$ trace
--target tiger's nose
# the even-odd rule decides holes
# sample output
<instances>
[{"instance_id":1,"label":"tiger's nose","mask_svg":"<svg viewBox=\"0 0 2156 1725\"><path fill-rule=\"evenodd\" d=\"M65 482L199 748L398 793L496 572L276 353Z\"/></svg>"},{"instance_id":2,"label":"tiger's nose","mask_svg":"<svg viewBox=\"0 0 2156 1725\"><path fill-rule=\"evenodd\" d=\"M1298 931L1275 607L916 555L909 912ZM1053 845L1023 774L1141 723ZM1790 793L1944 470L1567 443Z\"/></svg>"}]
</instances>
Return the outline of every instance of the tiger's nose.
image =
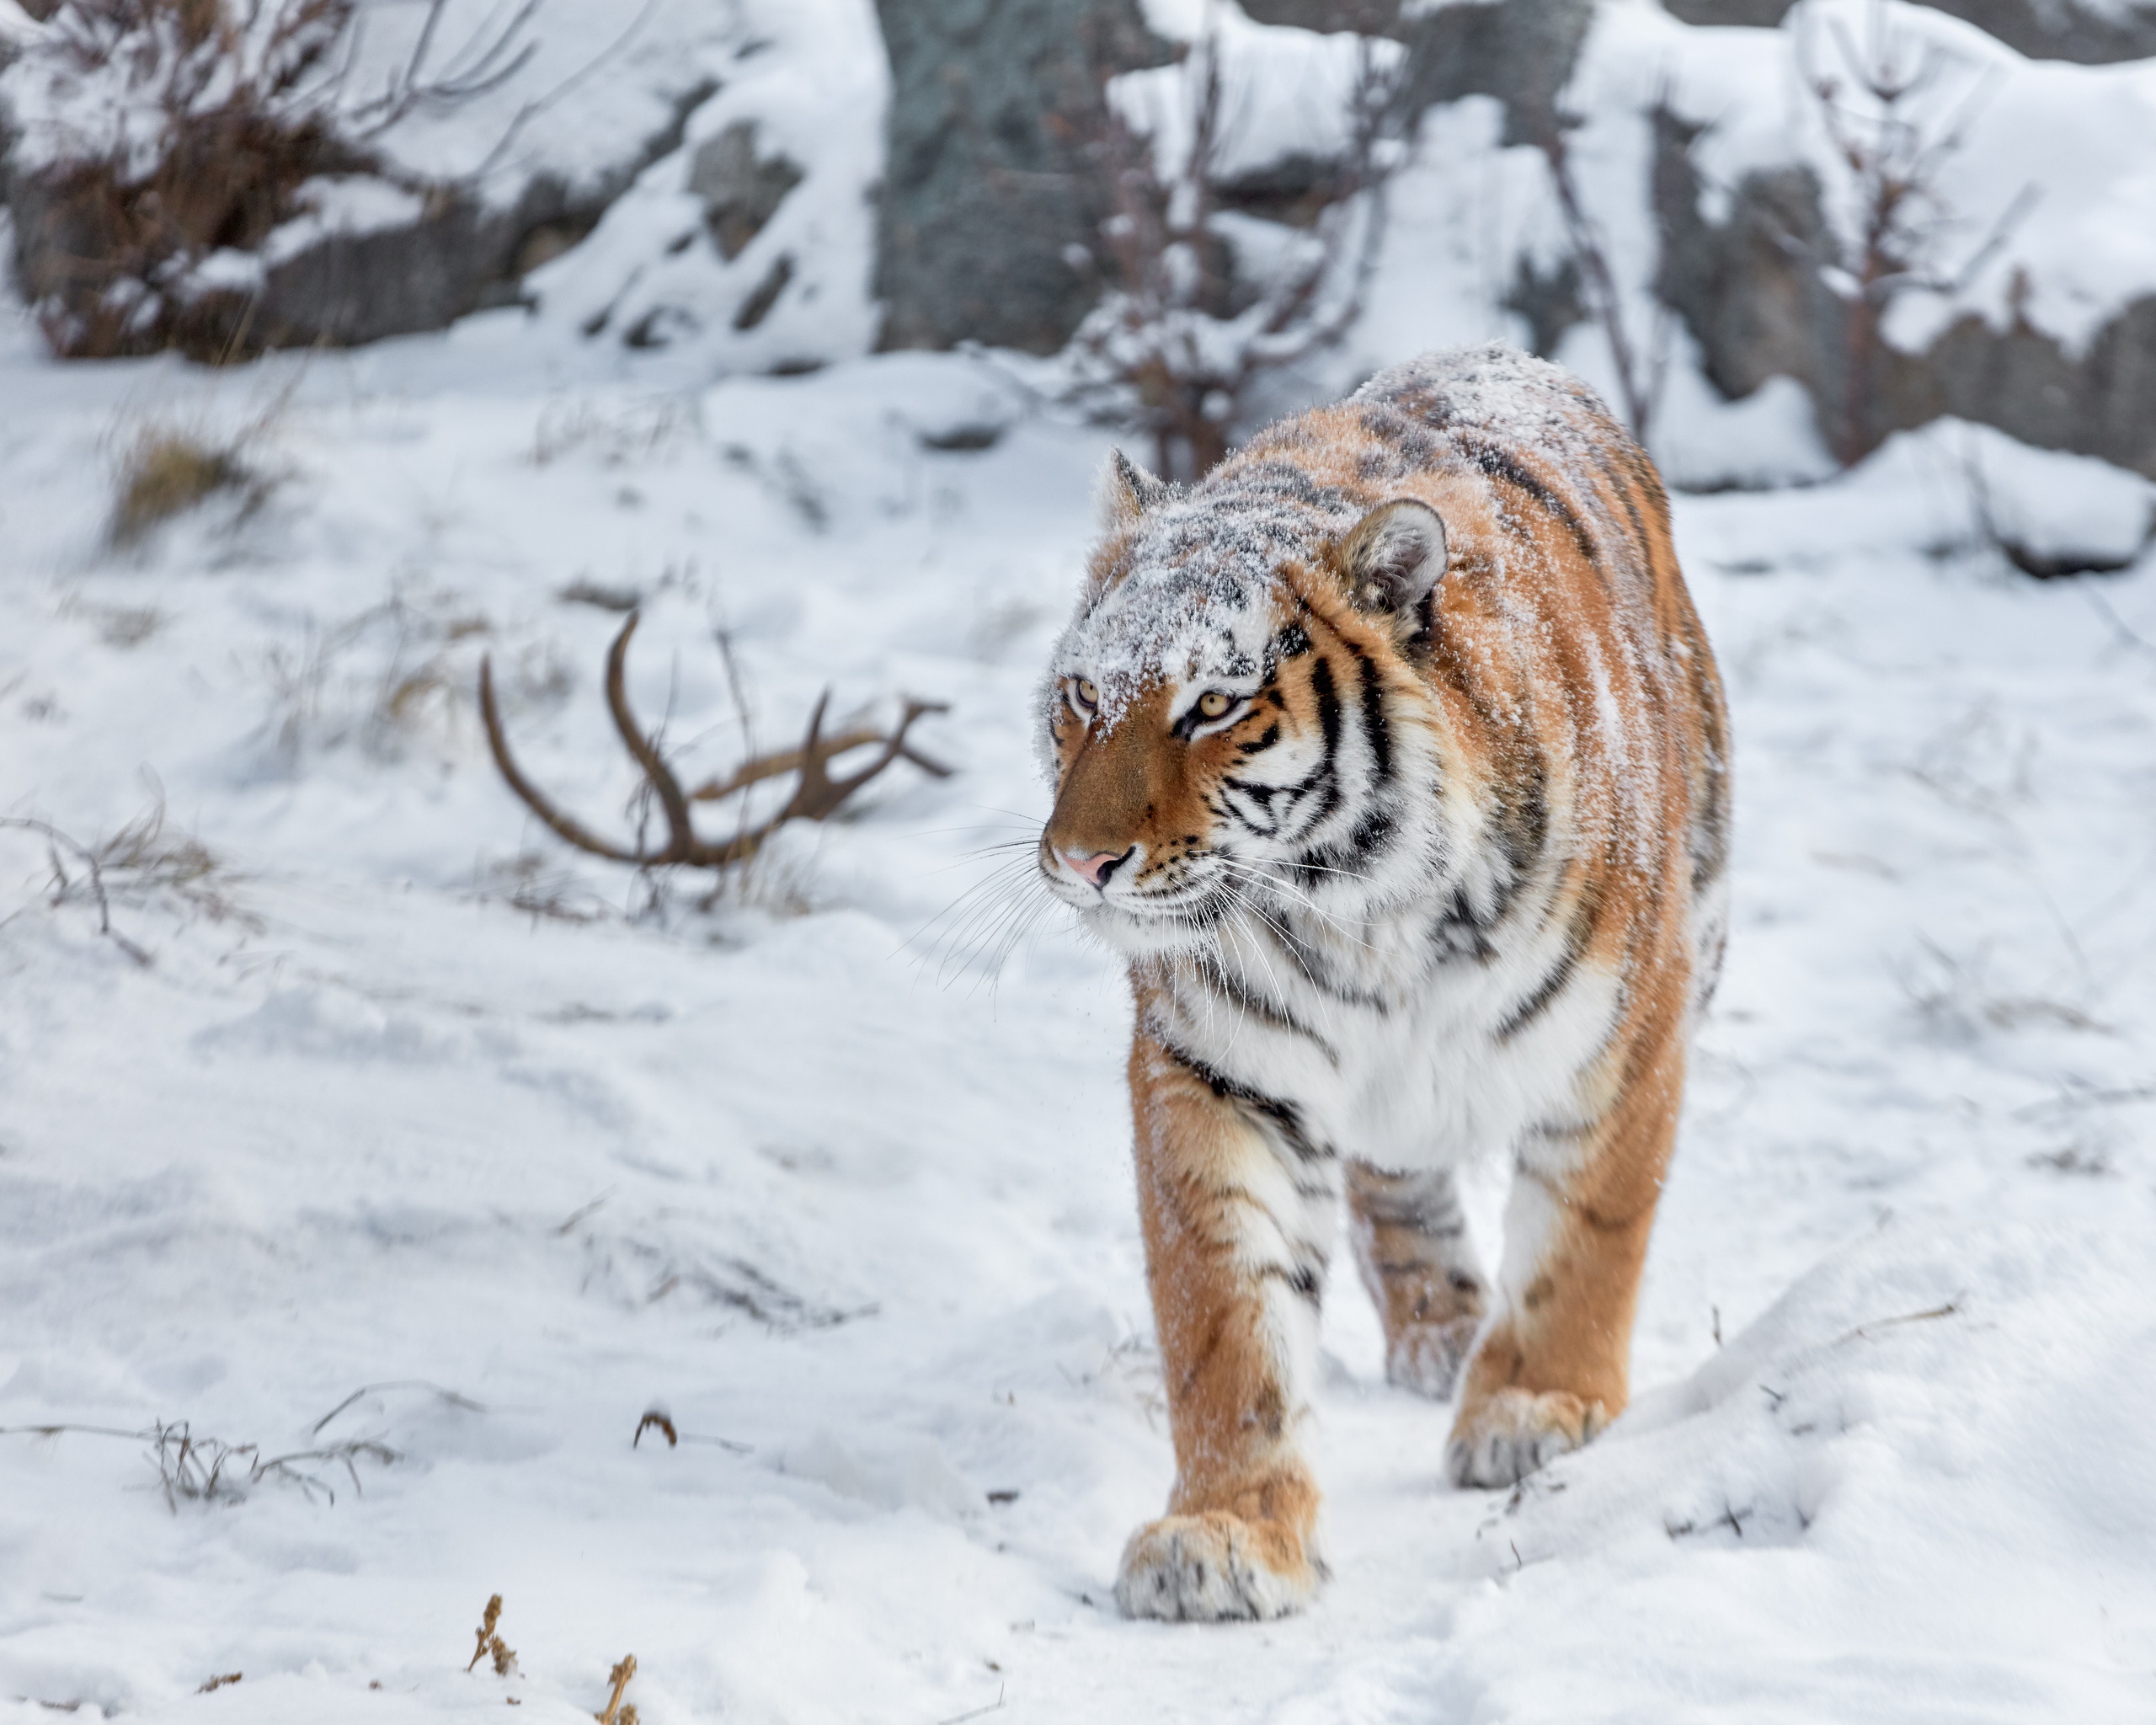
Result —
<instances>
[{"instance_id":1,"label":"tiger's nose","mask_svg":"<svg viewBox=\"0 0 2156 1725\"><path fill-rule=\"evenodd\" d=\"M1130 856L1131 851L1127 849L1123 853L1098 852L1086 857L1074 851L1065 851L1062 854L1064 862L1078 876L1097 889L1103 889L1111 872Z\"/></svg>"}]
</instances>

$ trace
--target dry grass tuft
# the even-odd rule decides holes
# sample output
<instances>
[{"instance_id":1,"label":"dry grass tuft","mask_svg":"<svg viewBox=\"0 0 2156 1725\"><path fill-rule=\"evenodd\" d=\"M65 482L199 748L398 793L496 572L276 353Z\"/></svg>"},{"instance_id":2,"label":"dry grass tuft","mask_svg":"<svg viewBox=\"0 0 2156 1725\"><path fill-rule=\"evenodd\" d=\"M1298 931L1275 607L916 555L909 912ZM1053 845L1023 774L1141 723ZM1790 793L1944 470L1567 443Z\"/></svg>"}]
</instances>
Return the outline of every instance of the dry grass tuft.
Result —
<instances>
[{"instance_id":1,"label":"dry grass tuft","mask_svg":"<svg viewBox=\"0 0 2156 1725\"><path fill-rule=\"evenodd\" d=\"M0 828L29 832L45 840L49 872L48 902L54 906L87 902L97 911L100 934L112 940L141 965L151 964L150 953L113 927L112 911L115 901L138 909L160 903L219 923L231 921L256 931L263 925L230 894L237 878L199 838L168 828L163 793L151 782L157 798L150 809L98 842L86 844L46 821L28 817L0 817Z\"/></svg>"},{"instance_id":2,"label":"dry grass tuft","mask_svg":"<svg viewBox=\"0 0 2156 1725\"><path fill-rule=\"evenodd\" d=\"M0 1427L0 1434L54 1438L70 1434L147 1442L168 1507L177 1513L179 1501L237 1503L246 1499L254 1487L265 1482L296 1486L311 1499L318 1493L334 1505L335 1491L310 1467L334 1462L345 1467L355 1492L362 1492L355 1462L363 1458L387 1466L403 1458L378 1439L360 1439L329 1446L264 1457L258 1444L232 1445L213 1437L195 1437L184 1419L134 1430L71 1423Z\"/></svg>"},{"instance_id":3,"label":"dry grass tuft","mask_svg":"<svg viewBox=\"0 0 2156 1725\"><path fill-rule=\"evenodd\" d=\"M239 1670L212 1676L197 1687L196 1694L212 1693L221 1688L237 1684L243 1680L244 1674Z\"/></svg>"},{"instance_id":4,"label":"dry grass tuft","mask_svg":"<svg viewBox=\"0 0 2156 1725\"><path fill-rule=\"evenodd\" d=\"M239 443L218 444L195 433L170 427L153 427L145 430L123 454L115 478L115 501L108 537L115 547L133 545L156 527L223 493L237 498L243 514L251 513L268 494L269 483L243 457Z\"/></svg>"}]
</instances>

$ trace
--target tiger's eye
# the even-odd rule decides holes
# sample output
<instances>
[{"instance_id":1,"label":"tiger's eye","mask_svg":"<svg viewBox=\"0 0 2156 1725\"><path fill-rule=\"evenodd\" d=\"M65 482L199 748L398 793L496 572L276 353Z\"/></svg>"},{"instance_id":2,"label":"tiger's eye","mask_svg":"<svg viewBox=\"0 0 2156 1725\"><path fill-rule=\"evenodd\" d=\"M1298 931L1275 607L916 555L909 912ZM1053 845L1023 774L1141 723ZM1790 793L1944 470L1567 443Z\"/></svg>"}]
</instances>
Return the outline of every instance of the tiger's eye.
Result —
<instances>
[{"instance_id":1,"label":"tiger's eye","mask_svg":"<svg viewBox=\"0 0 2156 1725\"><path fill-rule=\"evenodd\" d=\"M1216 718L1226 713L1234 703L1232 698L1225 693L1215 691L1202 695L1198 703L1198 710L1203 717L1209 719Z\"/></svg>"},{"instance_id":2,"label":"tiger's eye","mask_svg":"<svg viewBox=\"0 0 2156 1725\"><path fill-rule=\"evenodd\" d=\"M1081 678L1075 681L1075 689L1078 705L1089 712L1098 705L1099 692L1097 685L1089 680Z\"/></svg>"}]
</instances>

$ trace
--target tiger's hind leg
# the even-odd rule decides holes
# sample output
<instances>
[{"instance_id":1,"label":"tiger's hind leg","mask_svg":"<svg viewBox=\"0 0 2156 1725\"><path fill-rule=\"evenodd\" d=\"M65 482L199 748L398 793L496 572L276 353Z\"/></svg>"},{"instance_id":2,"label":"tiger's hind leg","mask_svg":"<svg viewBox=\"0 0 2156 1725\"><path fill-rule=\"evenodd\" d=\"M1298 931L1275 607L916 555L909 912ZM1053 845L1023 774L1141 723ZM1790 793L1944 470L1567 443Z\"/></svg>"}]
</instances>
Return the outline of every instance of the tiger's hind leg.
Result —
<instances>
[{"instance_id":1,"label":"tiger's hind leg","mask_svg":"<svg viewBox=\"0 0 2156 1725\"><path fill-rule=\"evenodd\" d=\"M1485 1285L1470 1242L1453 1175L1449 1169L1393 1175L1362 1162L1348 1164L1347 1182L1357 1260L1384 1328L1388 1382L1438 1400L1449 1397L1481 1325L1486 1303Z\"/></svg>"},{"instance_id":2,"label":"tiger's hind leg","mask_svg":"<svg viewBox=\"0 0 2156 1725\"><path fill-rule=\"evenodd\" d=\"M1622 1411L1628 1400L1630 1346L1640 1277L1678 1123L1684 1062L1682 1040L1673 1033L1653 1052L1636 1049L1625 1087L1601 1119L1576 1132L1542 1137L1523 1149L1508 1202L1497 1311L1468 1366L1447 1454L1448 1471L1457 1486L1506 1487L1592 1439Z\"/></svg>"}]
</instances>

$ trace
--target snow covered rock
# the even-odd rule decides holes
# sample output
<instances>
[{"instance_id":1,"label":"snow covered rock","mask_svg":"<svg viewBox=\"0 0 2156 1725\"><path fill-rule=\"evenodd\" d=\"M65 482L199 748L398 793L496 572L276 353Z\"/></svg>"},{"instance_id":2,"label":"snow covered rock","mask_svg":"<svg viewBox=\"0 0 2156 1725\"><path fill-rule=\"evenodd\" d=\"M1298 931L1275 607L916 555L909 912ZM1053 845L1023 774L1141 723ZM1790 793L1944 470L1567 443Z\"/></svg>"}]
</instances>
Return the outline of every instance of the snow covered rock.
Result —
<instances>
[{"instance_id":1,"label":"snow covered rock","mask_svg":"<svg viewBox=\"0 0 2156 1725\"><path fill-rule=\"evenodd\" d=\"M2147 0L1920 0L1922 3L1973 24L2028 57L2094 65L2156 57L2156 6ZM1791 9L1792 0L1670 0L1667 9L1693 25L1774 27Z\"/></svg>"}]
</instances>

